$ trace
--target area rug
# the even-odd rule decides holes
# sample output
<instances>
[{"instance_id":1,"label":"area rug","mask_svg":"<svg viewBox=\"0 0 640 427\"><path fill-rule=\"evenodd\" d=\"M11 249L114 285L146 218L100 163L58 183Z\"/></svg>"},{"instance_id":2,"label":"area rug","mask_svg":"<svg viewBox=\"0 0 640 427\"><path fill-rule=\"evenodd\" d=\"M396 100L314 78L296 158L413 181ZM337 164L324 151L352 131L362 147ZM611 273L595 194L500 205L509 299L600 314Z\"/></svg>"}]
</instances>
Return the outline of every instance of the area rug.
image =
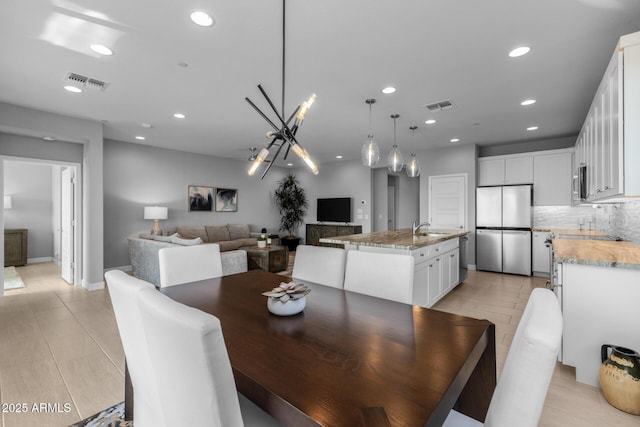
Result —
<instances>
[{"instance_id":1,"label":"area rug","mask_svg":"<svg viewBox=\"0 0 640 427\"><path fill-rule=\"evenodd\" d=\"M71 425L70 427L125 427L133 425L133 422L124 422L124 402L121 402L96 414L88 418Z\"/></svg>"},{"instance_id":2,"label":"area rug","mask_svg":"<svg viewBox=\"0 0 640 427\"><path fill-rule=\"evenodd\" d=\"M4 290L9 290L13 289L24 288L25 286L21 278L16 270L14 266L4 267Z\"/></svg>"}]
</instances>

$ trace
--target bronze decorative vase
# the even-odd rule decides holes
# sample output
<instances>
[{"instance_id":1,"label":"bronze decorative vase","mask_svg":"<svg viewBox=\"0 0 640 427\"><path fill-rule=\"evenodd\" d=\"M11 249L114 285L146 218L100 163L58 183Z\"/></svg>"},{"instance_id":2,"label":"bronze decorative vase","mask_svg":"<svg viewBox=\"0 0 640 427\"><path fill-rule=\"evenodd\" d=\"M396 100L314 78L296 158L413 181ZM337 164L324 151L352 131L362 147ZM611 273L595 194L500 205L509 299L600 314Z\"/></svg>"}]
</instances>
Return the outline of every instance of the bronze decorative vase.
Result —
<instances>
[{"instance_id":1,"label":"bronze decorative vase","mask_svg":"<svg viewBox=\"0 0 640 427\"><path fill-rule=\"evenodd\" d=\"M640 415L640 354L633 350L606 344L601 347L601 354L602 364L599 371L599 379L602 391L605 398L611 405L618 409L631 414ZM610 355L608 355L608 349L612 349Z\"/></svg>"}]
</instances>

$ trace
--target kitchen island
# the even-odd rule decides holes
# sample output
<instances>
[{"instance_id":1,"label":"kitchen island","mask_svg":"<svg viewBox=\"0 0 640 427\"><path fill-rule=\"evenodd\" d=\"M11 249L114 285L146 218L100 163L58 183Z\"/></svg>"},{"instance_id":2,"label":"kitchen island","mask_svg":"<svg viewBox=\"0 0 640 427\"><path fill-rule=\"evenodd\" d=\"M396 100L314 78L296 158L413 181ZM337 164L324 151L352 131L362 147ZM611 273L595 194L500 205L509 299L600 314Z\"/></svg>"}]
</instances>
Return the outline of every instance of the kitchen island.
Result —
<instances>
[{"instance_id":1,"label":"kitchen island","mask_svg":"<svg viewBox=\"0 0 640 427\"><path fill-rule=\"evenodd\" d=\"M600 352L602 344L610 344L640 350L640 335L637 331L637 326L640 322L640 311L637 307L640 296L640 247L630 242L603 240L579 240L563 238L554 238L552 242L554 255L554 285L561 303L564 324L562 354L562 363L574 367L577 381L595 386L599 386L598 375L601 362Z\"/></svg>"},{"instance_id":2,"label":"kitchen island","mask_svg":"<svg viewBox=\"0 0 640 427\"><path fill-rule=\"evenodd\" d=\"M459 238L469 234L466 230L424 229L414 235L411 228L390 231L384 231L343 236L321 238L319 242L344 245L345 250L357 250L382 253L407 254L414 256L414 280L412 304L425 307L430 307L452 290L460 282L459 269L460 252L459 247Z\"/></svg>"}]
</instances>

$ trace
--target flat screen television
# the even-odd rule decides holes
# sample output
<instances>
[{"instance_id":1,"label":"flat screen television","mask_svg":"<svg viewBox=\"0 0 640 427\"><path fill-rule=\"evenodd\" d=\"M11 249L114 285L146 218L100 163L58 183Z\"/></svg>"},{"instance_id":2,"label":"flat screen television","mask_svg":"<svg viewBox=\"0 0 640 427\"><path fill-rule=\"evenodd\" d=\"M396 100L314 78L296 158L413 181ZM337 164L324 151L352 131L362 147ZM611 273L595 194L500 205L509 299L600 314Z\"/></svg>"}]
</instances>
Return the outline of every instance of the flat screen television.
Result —
<instances>
[{"instance_id":1,"label":"flat screen television","mask_svg":"<svg viewBox=\"0 0 640 427\"><path fill-rule=\"evenodd\" d=\"M317 222L342 222L346 223L351 222L351 198L317 198Z\"/></svg>"}]
</instances>

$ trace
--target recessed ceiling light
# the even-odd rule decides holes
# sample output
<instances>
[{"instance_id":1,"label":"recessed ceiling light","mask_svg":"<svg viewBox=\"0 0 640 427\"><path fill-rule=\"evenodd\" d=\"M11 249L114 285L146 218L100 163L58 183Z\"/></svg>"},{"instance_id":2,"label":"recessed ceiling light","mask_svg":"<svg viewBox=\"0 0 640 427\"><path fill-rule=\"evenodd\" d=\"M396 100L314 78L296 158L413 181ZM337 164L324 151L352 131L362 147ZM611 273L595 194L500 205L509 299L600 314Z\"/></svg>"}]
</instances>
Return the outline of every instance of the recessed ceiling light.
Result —
<instances>
[{"instance_id":1,"label":"recessed ceiling light","mask_svg":"<svg viewBox=\"0 0 640 427\"><path fill-rule=\"evenodd\" d=\"M425 124L435 124L436 122L436 120L434 119L429 119L425 121Z\"/></svg>"},{"instance_id":2,"label":"recessed ceiling light","mask_svg":"<svg viewBox=\"0 0 640 427\"><path fill-rule=\"evenodd\" d=\"M140 140L144 140L147 139L143 136L136 136L135 139Z\"/></svg>"},{"instance_id":3,"label":"recessed ceiling light","mask_svg":"<svg viewBox=\"0 0 640 427\"><path fill-rule=\"evenodd\" d=\"M291 163L287 163L287 167L288 166L290 167L294 165Z\"/></svg>"},{"instance_id":4,"label":"recessed ceiling light","mask_svg":"<svg viewBox=\"0 0 640 427\"><path fill-rule=\"evenodd\" d=\"M522 56L530 52L530 47L526 46L522 46L516 48L509 52L509 56L513 58Z\"/></svg>"},{"instance_id":5,"label":"recessed ceiling light","mask_svg":"<svg viewBox=\"0 0 640 427\"><path fill-rule=\"evenodd\" d=\"M55 137L49 136L43 136L42 139L46 141L54 141L55 139Z\"/></svg>"},{"instance_id":6,"label":"recessed ceiling light","mask_svg":"<svg viewBox=\"0 0 640 427\"><path fill-rule=\"evenodd\" d=\"M64 89L70 92L75 93L81 93L82 91L83 90L75 86L67 85L69 86L64 86Z\"/></svg>"},{"instance_id":7,"label":"recessed ceiling light","mask_svg":"<svg viewBox=\"0 0 640 427\"><path fill-rule=\"evenodd\" d=\"M181 113L176 113L173 115L175 118L182 119L186 118L186 115L185 115Z\"/></svg>"},{"instance_id":8,"label":"recessed ceiling light","mask_svg":"<svg viewBox=\"0 0 640 427\"><path fill-rule=\"evenodd\" d=\"M93 44L91 45L90 46L91 50L101 55L103 55L108 56L113 55L113 51L109 48L103 45L99 44Z\"/></svg>"},{"instance_id":9,"label":"recessed ceiling light","mask_svg":"<svg viewBox=\"0 0 640 427\"><path fill-rule=\"evenodd\" d=\"M148 129L152 128L152 125L148 123L141 123L141 127Z\"/></svg>"},{"instance_id":10,"label":"recessed ceiling light","mask_svg":"<svg viewBox=\"0 0 640 427\"><path fill-rule=\"evenodd\" d=\"M344 157L342 155L338 155L337 154L336 159L341 159Z\"/></svg>"},{"instance_id":11,"label":"recessed ceiling light","mask_svg":"<svg viewBox=\"0 0 640 427\"><path fill-rule=\"evenodd\" d=\"M213 25L214 21L212 17L206 13L201 11L196 11L191 13L190 17L192 21L196 24L200 26L207 27L209 27Z\"/></svg>"},{"instance_id":12,"label":"recessed ceiling light","mask_svg":"<svg viewBox=\"0 0 640 427\"><path fill-rule=\"evenodd\" d=\"M537 102L536 101L535 99L528 99L521 102L522 107L523 106L526 106L531 105Z\"/></svg>"},{"instance_id":13,"label":"recessed ceiling light","mask_svg":"<svg viewBox=\"0 0 640 427\"><path fill-rule=\"evenodd\" d=\"M387 94L391 94L395 92L397 88L393 87L390 86L383 89L382 88L382 93Z\"/></svg>"},{"instance_id":14,"label":"recessed ceiling light","mask_svg":"<svg viewBox=\"0 0 640 427\"><path fill-rule=\"evenodd\" d=\"M460 139L458 138L453 138L449 140L451 141L449 142L455 143L460 141Z\"/></svg>"},{"instance_id":15,"label":"recessed ceiling light","mask_svg":"<svg viewBox=\"0 0 640 427\"><path fill-rule=\"evenodd\" d=\"M537 126L532 126L530 127L529 128L528 126L527 131L534 131L539 129L539 127Z\"/></svg>"}]
</instances>

